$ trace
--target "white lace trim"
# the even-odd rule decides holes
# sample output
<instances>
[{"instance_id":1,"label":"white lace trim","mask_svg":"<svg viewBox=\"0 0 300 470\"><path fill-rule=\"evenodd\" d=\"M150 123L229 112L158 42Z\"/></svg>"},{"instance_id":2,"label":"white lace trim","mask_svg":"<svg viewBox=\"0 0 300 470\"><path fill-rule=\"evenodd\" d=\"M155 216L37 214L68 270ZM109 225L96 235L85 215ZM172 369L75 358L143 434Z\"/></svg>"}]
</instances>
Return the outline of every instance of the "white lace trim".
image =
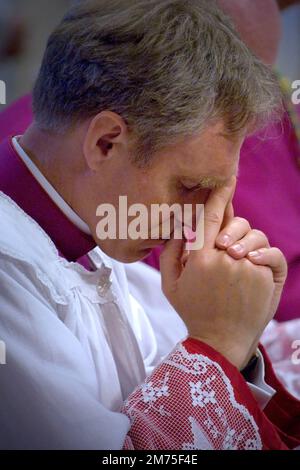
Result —
<instances>
[{"instance_id":1,"label":"white lace trim","mask_svg":"<svg viewBox=\"0 0 300 470\"><path fill-rule=\"evenodd\" d=\"M181 342L177 347L177 350L166 361L166 363L189 374L196 376L200 376L207 373L208 367L206 366L214 366L220 374L218 380L221 378L225 385L228 393L230 401L233 407L239 410L244 417L246 421L249 421L256 433L257 448L261 448L262 444L258 427L253 417L249 412L247 408L236 401L233 388L230 381L220 365L208 357L201 354L190 354L183 345ZM215 374L211 377L206 378L205 383L197 382L197 384L190 382L191 390L195 404L195 405L204 406L208 403L216 404L214 396L215 394L211 385L211 384L216 378ZM197 390L197 394L196 396L195 390ZM202 389L200 394L200 388ZM221 409L219 411L221 414Z\"/></svg>"},{"instance_id":2,"label":"white lace trim","mask_svg":"<svg viewBox=\"0 0 300 470\"><path fill-rule=\"evenodd\" d=\"M136 438L140 447L141 436L149 434L149 442L144 438L146 448L153 448L164 439L164 447L157 448L169 448L176 444L179 448L187 450L204 449L245 449L249 450L262 448L262 443L257 424L247 408L236 401L233 388L228 377L218 363L201 354L190 354L181 342L167 359L161 364L141 387L137 388L124 404L123 411L129 416L132 426L130 434L134 444ZM190 434L194 440L189 441Z\"/></svg>"},{"instance_id":3,"label":"white lace trim","mask_svg":"<svg viewBox=\"0 0 300 470\"><path fill-rule=\"evenodd\" d=\"M233 407L239 410L246 420L251 423L256 432L261 444L261 440L259 434L259 430L254 419L250 414L247 408L236 401L233 388L230 381L219 364L206 356L199 354L190 354L183 345L181 342L177 347L177 350L164 362L187 373L196 376L204 374L207 372L207 365L214 366L219 372L229 394L230 401ZM215 378L215 376L207 378L209 390L213 390L209 385ZM188 367L185 361L192 361L193 363L192 369Z\"/></svg>"},{"instance_id":4,"label":"white lace trim","mask_svg":"<svg viewBox=\"0 0 300 470\"><path fill-rule=\"evenodd\" d=\"M47 272L40 269L36 262L11 246L4 246L0 243L0 253L6 256L21 262L34 271L36 277L49 292L52 299L59 304L66 305L70 302L71 288L80 285L80 291L94 303L102 304L116 300L116 296L112 288L105 298L100 298L97 292L97 271L93 272L88 271L78 263L70 262L60 256L52 240L36 221L27 214L8 196L4 193L0 191L0 203L12 208L16 212L15 217L17 217L21 224L22 219L28 223L33 232L39 233L40 239L36 236L40 251L43 249L43 253L34 254L44 265L47 260ZM86 287L86 293L83 289L83 286L76 274L90 280L91 286ZM59 271L61 279L67 279L71 283L69 289L64 284L60 285L56 278ZM55 278L57 282L54 283L49 273L52 267L55 272ZM68 269L67 277L63 274L63 269ZM73 276L68 275L71 271Z\"/></svg>"}]
</instances>

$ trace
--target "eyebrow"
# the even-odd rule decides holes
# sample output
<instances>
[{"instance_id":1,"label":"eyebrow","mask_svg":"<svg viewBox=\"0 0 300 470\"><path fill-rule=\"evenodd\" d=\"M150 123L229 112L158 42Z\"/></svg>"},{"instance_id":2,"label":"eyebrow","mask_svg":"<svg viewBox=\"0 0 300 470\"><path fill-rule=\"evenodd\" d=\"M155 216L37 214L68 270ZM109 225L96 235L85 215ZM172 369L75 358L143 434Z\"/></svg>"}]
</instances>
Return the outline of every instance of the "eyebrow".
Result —
<instances>
[{"instance_id":1,"label":"eyebrow","mask_svg":"<svg viewBox=\"0 0 300 470\"><path fill-rule=\"evenodd\" d=\"M200 178L198 185L205 189L211 189L220 188L224 186L228 181L228 179L226 180L219 180L218 178L214 177L202 177L204 178Z\"/></svg>"}]
</instances>

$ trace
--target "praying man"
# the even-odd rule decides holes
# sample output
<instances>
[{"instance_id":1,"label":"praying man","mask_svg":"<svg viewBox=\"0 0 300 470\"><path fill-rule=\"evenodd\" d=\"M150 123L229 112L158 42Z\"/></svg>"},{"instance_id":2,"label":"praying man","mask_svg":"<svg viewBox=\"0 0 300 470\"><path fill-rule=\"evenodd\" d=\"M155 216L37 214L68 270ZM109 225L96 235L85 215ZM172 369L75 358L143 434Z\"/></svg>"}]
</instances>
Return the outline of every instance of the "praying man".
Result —
<instances>
[{"instance_id":1,"label":"praying man","mask_svg":"<svg viewBox=\"0 0 300 470\"><path fill-rule=\"evenodd\" d=\"M276 376L268 356L258 341L276 312L287 275L286 260L279 249L270 246L265 234L250 227L249 221L235 217L232 203L238 170L240 148L247 135L280 115L281 97L274 74L244 45L227 17L209 0L89 0L73 7L50 36L33 93L34 122L23 135L12 135L0 145L0 339L5 344L6 362L0 369L0 448L5 449L296 449L300 444L300 402L287 392ZM150 210L152 204L205 204L203 248L186 252L184 239L155 239L97 238L98 205L110 204L117 209L120 195L127 197L128 205L143 204ZM164 245L161 261L161 275L140 262L156 245ZM240 239L246 249L242 258L236 255Z\"/></svg>"}]
</instances>

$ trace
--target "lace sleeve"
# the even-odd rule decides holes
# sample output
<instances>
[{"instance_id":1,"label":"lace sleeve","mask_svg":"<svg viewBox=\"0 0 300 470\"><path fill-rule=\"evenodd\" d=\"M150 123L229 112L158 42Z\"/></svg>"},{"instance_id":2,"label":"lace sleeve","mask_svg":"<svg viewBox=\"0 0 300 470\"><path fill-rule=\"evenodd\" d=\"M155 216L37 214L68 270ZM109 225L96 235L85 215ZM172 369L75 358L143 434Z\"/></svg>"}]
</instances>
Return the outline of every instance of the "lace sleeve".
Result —
<instances>
[{"instance_id":1,"label":"lace sleeve","mask_svg":"<svg viewBox=\"0 0 300 470\"><path fill-rule=\"evenodd\" d=\"M267 352L272 362L275 373L287 390L295 397L300 399L300 319L296 319L287 322L279 323L272 321L262 337L261 341Z\"/></svg>"},{"instance_id":2,"label":"lace sleeve","mask_svg":"<svg viewBox=\"0 0 300 470\"><path fill-rule=\"evenodd\" d=\"M202 449L243 449L284 448L274 429L265 422L262 414L239 371L209 346L195 340L188 339L185 343L180 343L164 362L158 366L150 377L138 388L130 396L124 404L122 411L128 416L131 422L131 428L124 448L147 449L189 450Z\"/></svg>"}]
</instances>

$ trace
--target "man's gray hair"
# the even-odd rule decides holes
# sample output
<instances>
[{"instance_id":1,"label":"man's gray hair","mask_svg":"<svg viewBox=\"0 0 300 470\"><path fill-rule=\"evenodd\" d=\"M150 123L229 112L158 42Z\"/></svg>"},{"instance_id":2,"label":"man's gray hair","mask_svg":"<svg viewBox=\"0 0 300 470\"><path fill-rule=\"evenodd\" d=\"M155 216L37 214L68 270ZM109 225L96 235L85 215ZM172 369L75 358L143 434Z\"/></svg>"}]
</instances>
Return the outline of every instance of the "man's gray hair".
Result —
<instances>
[{"instance_id":1,"label":"man's gray hair","mask_svg":"<svg viewBox=\"0 0 300 470\"><path fill-rule=\"evenodd\" d=\"M105 110L110 110L120 115L127 124L136 144L136 158L146 162L158 150L180 139L197 133L211 122L220 119L224 120L228 134L243 132L265 122L279 109L281 101L276 78L271 70L255 57L238 36L229 18L217 8L213 0L88 0L73 7L50 37L35 87L33 100L35 119L40 128L62 134L75 125Z\"/></svg>"}]
</instances>

